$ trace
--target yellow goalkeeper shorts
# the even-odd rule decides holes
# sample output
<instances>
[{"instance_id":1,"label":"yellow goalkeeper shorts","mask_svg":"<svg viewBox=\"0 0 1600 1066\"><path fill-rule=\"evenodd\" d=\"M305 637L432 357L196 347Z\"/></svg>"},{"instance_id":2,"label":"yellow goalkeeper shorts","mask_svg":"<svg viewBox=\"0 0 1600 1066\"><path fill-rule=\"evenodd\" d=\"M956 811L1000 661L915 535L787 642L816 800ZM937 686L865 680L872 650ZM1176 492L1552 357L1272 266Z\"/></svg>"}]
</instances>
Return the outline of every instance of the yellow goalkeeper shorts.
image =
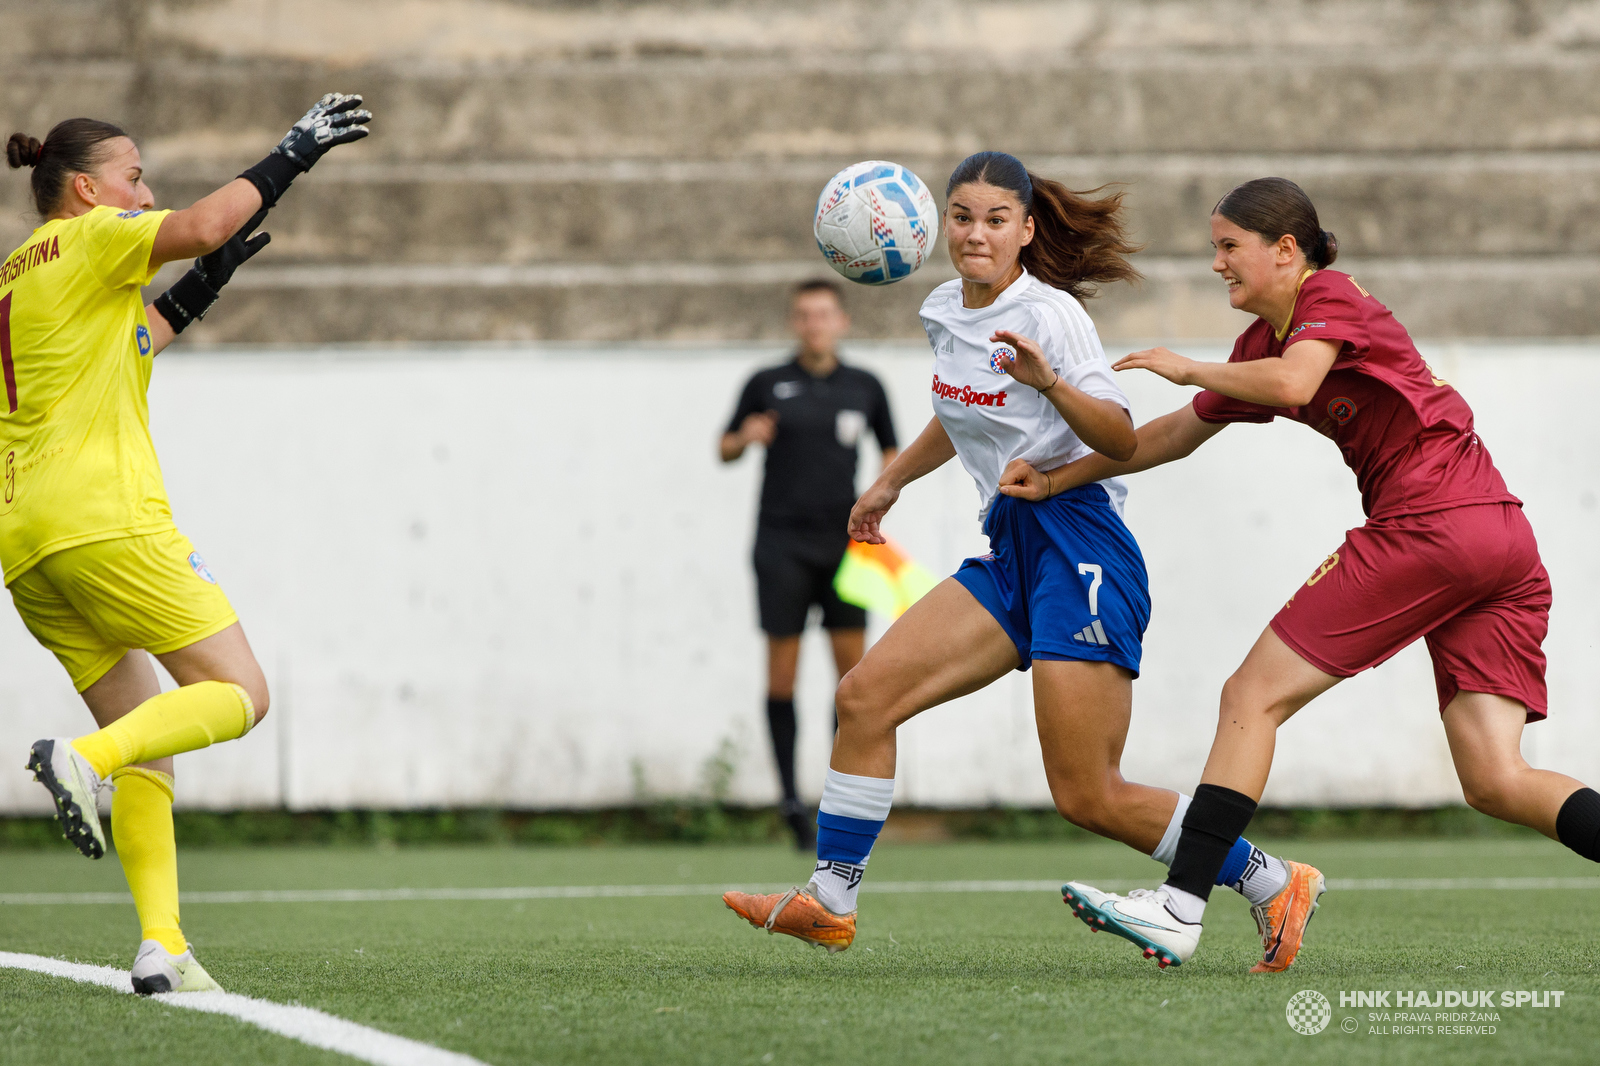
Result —
<instances>
[{"instance_id":1,"label":"yellow goalkeeper shorts","mask_svg":"<svg viewBox=\"0 0 1600 1066\"><path fill-rule=\"evenodd\" d=\"M79 693L97 681L132 648L159 654L176 650L219 632L238 621L229 601L192 543L175 529L151 534L92 542L47 555L8 586L16 608L31 634L61 662Z\"/></svg>"}]
</instances>

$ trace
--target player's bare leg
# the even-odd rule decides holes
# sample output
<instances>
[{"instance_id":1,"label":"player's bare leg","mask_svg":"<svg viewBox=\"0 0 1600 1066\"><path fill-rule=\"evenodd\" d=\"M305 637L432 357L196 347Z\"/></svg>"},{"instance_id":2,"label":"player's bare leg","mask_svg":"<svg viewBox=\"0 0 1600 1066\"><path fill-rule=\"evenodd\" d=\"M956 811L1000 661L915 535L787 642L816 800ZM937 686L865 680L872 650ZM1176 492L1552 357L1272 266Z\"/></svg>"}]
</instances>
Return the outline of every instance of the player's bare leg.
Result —
<instances>
[{"instance_id":1,"label":"player's bare leg","mask_svg":"<svg viewBox=\"0 0 1600 1066\"><path fill-rule=\"evenodd\" d=\"M1120 772L1120 760L1132 714L1132 676L1123 666L1105 662L1035 660L1032 665L1036 723L1048 782L1058 812L1071 823L1151 855L1158 847L1180 799L1176 792L1127 781Z\"/></svg>"},{"instance_id":2,"label":"player's bare leg","mask_svg":"<svg viewBox=\"0 0 1600 1066\"><path fill-rule=\"evenodd\" d=\"M836 696L839 723L823 806L817 868L808 886L777 894L725 893L724 903L755 927L789 935L835 952L848 948L855 934L855 898L872 840L886 815L895 771L895 730L923 710L984 687L1016 667L1019 660L1014 644L995 620L960 583L948 578L910 608L842 681ZM846 814L830 819L829 789L842 797L838 802ZM963 649L960 655L948 654L951 647Z\"/></svg>"},{"instance_id":3,"label":"player's bare leg","mask_svg":"<svg viewBox=\"0 0 1600 1066\"><path fill-rule=\"evenodd\" d=\"M1249 809L1239 811L1238 823L1216 837L1208 861L1198 862L1183 846L1191 836L1187 817L1169 881L1156 891L1138 891L1123 899L1074 882L1063 893L1086 921L1106 919L1105 927L1141 946L1145 954L1165 966L1185 962L1198 945L1205 902L1227 851L1238 841L1265 786L1271 765L1277 728L1303 706L1341 680L1312 667L1268 628L1224 687L1217 733L1195 801L1208 791L1234 796ZM1320 872L1305 864L1286 861L1286 886L1272 898L1251 907L1263 940L1264 956L1251 972L1275 972L1287 968L1298 952L1305 930L1326 884Z\"/></svg>"},{"instance_id":4,"label":"player's bare leg","mask_svg":"<svg viewBox=\"0 0 1600 1066\"><path fill-rule=\"evenodd\" d=\"M849 629L829 629L828 634L837 673L841 680L860 663L865 651L865 629L859 628Z\"/></svg>"},{"instance_id":5,"label":"player's bare leg","mask_svg":"<svg viewBox=\"0 0 1600 1066\"><path fill-rule=\"evenodd\" d=\"M236 622L216 634L156 657L181 687L207 681L225 682L239 686L248 695L255 713L254 723L259 724L269 710L269 693L265 677L240 624Z\"/></svg>"},{"instance_id":6,"label":"player's bare leg","mask_svg":"<svg viewBox=\"0 0 1600 1066\"><path fill-rule=\"evenodd\" d=\"M891 779L895 773L896 729L923 711L985 687L1017 667L1019 660L1015 646L995 618L957 581L948 577L909 609L842 680L835 698L840 723L830 766L841 773Z\"/></svg>"},{"instance_id":7,"label":"player's bare leg","mask_svg":"<svg viewBox=\"0 0 1600 1066\"><path fill-rule=\"evenodd\" d=\"M1531 767L1522 756L1520 744L1527 713L1523 703L1500 695L1460 692L1444 709L1443 721L1452 757L1468 804L1479 811L1504 821L1531 827L1553 839L1558 839L1557 818L1567 798L1586 787L1582 782L1557 772Z\"/></svg>"},{"instance_id":8,"label":"player's bare leg","mask_svg":"<svg viewBox=\"0 0 1600 1066\"><path fill-rule=\"evenodd\" d=\"M1342 679L1322 672L1299 656L1270 628L1265 629L1239 668L1223 686L1217 732L1202 775L1202 783L1221 786L1259 800L1271 770L1277 729L1309 702L1338 683Z\"/></svg>"}]
</instances>

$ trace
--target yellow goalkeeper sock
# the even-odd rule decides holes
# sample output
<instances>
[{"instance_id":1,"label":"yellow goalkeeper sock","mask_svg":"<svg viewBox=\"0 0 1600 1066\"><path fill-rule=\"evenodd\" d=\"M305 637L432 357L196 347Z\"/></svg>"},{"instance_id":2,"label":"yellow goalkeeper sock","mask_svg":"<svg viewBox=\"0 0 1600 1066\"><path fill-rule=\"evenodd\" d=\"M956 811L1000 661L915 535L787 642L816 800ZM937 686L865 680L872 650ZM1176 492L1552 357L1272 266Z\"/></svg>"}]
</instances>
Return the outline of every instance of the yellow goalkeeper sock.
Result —
<instances>
[{"instance_id":1,"label":"yellow goalkeeper sock","mask_svg":"<svg viewBox=\"0 0 1600 1066\"><path fill-rule=\"evenodd\" d=\"M115 788L111 817L113 840L138 913L142 931L140 939L155 939L171 954L182 954L188 946L179 926L179 899L175 840L171 809L174 793L172 776L140 767L122 767L111 774Z\"/></svg>"},{"instance_id":2,"label":"yellow goalkeeper sock","mask_svg":"<svg viewBox=\"0 0 1600 1066\"><path fill-rule=\"evenodd\" d=\"M204 681L154 696L105 728L72 741L74 749L88 761L103 780L120 767L152 761L243 736L255 723L253 703L243 688L227 682Z\"/></svg>"}]
</instances>

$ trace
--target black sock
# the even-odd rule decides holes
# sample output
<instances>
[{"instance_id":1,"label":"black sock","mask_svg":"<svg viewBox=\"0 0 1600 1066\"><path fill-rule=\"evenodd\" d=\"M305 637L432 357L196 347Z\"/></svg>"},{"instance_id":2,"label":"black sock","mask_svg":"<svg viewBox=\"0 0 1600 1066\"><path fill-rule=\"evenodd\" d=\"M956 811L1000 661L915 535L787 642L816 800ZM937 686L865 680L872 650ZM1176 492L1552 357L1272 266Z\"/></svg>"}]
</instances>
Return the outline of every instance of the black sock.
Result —
<instances>
[{"instance_id":1,"label":"black sock","mask_svg":"<svg viewBox=\"0 0 1600 1066\"><path fill-rule=\"evenodd\" d=\"M1165 883L1207 900L1231 848L1247 827L1258 805L1246 795L1220 786L1202 784L1197 787L1182 824L1182 833Z\"/></svg>"},{"instance_id":2,"label":"black sock","mask_svg":"<svg viewBox=\"0 0 1600 1066\"><path fill-rule=\"evenodd\" d=\"M1586 786L1574 792L1565 800L1558 814L1555 826L1559 841L1578 854L1592 861L1600 862L1600 793Z\"/></svg>"},{"instance_id":3,"label":"black sock","mask_svg":"<svg viewBox=\"0 0 1600 1066\"><path fill-rule=\"evenodd\" d=\"M784 800L792 803L798 799L795 774L796 718L793 698L781 699L768 698L767 703L767 717L776 762L782 787Z\"/></svg>"}]
</instances>

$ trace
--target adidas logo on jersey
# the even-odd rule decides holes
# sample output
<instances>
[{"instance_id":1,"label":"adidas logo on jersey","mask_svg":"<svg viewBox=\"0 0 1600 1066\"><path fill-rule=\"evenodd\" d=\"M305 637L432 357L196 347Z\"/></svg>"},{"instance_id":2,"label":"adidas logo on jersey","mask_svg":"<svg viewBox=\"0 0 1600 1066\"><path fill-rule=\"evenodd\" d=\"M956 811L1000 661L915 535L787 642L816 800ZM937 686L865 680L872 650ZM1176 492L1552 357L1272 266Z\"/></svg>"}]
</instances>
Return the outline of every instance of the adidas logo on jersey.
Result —
<instances>
[{"instance_id":1,"label":"adidas logo on jersey","mask_svg":"<svg viewBox=\"0 0 1600 1066\"><path fill-rule=\"evenodd\" d=\"M1075 641L1101 645L1109 645L1109 641L1106 636L1099 619L1095 619L1091 626L1087 627L1079 633L1073 635Z\"/></svg>"}]
</instances>

